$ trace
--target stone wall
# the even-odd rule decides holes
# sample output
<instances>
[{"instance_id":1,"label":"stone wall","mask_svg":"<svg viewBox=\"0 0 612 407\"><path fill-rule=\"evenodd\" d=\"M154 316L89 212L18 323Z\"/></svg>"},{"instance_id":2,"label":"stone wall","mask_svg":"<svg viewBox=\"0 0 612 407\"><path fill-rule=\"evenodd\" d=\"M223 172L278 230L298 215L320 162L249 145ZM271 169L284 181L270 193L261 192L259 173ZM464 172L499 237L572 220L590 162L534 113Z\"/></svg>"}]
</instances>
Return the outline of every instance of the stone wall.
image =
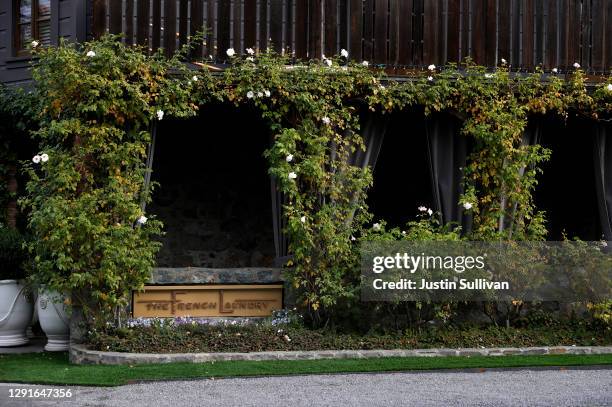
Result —
<instances>
[{"instance_id":1,"label":"stone wall","mask_svg":"<svg viewBox=\"0 0 612 407\"><path fill-rule=\"evenodd\" d=\"M180 121L163 121L158 131L154 164L153 181L159 182L153 201L147 208L147 213L155 215L165 223L165 235L161 240L163 245L158 258L158 267L195 267L214 268L269 267L273 265L275 254L273 236L270 180L267 173L268 165L263 153L269 144L268 129L253 112L237 110L233 107L218 106L209 108L196 119Z\"/></svg>"}]
</instances>

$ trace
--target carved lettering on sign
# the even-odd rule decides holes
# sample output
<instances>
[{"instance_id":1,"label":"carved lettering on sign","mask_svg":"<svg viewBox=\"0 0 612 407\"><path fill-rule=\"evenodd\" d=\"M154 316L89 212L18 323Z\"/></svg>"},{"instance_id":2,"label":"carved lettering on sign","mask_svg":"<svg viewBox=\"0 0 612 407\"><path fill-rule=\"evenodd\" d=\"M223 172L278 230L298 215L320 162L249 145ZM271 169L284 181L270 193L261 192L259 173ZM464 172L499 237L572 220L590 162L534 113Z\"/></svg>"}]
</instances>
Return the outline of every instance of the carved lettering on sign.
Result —
<instances>
[{"instance_id":1,"label":"carved lettering on sign","mask_svg":"<svg viewBox=\"0 0 612 407\"><path fill-rule=\"evenodd\" d=\"M166 317L187 316L196 317L233 316L248 317L267 316L271 315L273 310L282 309L282 285L232 286L216 286L146 286L144 292L134 292L133 311L134 317Z\"/></svg>"}]
</instances>

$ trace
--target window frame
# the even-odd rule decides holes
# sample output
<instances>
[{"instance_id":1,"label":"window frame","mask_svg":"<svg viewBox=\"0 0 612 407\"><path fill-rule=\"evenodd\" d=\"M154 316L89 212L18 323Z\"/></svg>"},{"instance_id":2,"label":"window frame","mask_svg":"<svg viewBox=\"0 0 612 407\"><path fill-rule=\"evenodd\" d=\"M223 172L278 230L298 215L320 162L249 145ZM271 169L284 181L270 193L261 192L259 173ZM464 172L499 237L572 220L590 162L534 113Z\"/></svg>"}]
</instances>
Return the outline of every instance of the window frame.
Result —
<instances>
[{"instance_id":1,"label":"window frame","mask_svg":"<svg viewBox=\"0 0 612 407\"><path fill-rule=\"evenodd\" d=\"M39 37L40 33L40 24L47 21L51 27L52 1L49 1L50 10L48 15L40 18L39 9L39 0L31 0L31 12L29 22L25 23L21 23L20 14L21 9L20 4L21 0L13 0L13 18L14 26L13 28L15 56L26 56L30 54L28 48L21 35L21 27L30 24L30 33L32 40L40 41Z\"/></svg>"}]
</instances>

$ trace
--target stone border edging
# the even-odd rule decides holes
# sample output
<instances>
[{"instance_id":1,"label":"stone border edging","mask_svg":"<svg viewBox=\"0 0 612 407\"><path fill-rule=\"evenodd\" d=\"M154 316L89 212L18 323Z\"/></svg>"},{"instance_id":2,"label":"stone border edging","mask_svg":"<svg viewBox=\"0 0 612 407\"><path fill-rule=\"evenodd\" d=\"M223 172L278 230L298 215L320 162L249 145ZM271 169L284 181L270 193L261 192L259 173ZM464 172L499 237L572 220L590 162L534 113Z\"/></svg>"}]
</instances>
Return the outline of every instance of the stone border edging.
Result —
<instances>
[{"instance_id":1,"label":"stone border edging","mask_svg":"<svg viewBox=\"0 0 612 407\"><path fill-rule=\"evenodd\" d=\"M69 353L71 363L80 364L103 364L107 365L169 363L180 362L197 363L215 361L248 360L253 361L276 360L350 359L396 357L432 357L455 356L485 356L571 354L577 355L594 354L612 354L612 346L554 346L550 347L494 348L431 349L397 350L332 350L310 351L277 351L242 353L172 353L164 354L109 352L91 350L82 345L72 344Z\"/></svg>"}]
</instances>

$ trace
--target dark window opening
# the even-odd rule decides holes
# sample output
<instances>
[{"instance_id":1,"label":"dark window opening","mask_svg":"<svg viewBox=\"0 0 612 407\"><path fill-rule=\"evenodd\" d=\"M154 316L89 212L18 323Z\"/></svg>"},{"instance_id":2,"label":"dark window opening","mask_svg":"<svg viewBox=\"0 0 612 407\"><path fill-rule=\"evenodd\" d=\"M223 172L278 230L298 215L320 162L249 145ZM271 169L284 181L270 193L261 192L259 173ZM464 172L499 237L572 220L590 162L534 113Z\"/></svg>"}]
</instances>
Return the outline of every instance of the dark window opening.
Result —
<instances>
[{"instance_id":1,"label":"dark window opening","mask_svg":"<svg viewBox=\"0 0 612 407\"><path fill-rule=\"evenodd\" d=\"M262 156L270 141L268 126L252 111L224 105L205 107L197 119L187 120L163 120L158 129L152 179L160 183L147 210L164 222L166 235L162 238L163 247L158 257L158 267L205 267L216 268L272 266L275 255L272 222L270 182L267 160Z\"/></svg>"},{"instance_id":2,"label":"dark window opening","mask_svg":"<svg viewBox=\"0 0 612 407\"><path fill-rule=\"evenodd\" d=\"M422 205L432 209L434 203L433 199L425 124L425 118L422 111L412 111L392 114L373 175L374 180L372 188L369 192L367 202L375 220L385 219L389 226L396 226L403 227L407 222L415 219L418 212L417 208Z\"/></svg>"},{"instance_id":3,"label":"dark window opening","mask_svg":"<svg viewBox=\"0 0 612 407\"><path fill-rule=\"evenodd\" d=\"M539 178L539 183L536 188L534 196L537 209L546 211L548 235L548 240L561 240L564 234L570 239L577 237L583 240L597 240L601 238L601 227L599 223L597 198L593 159L593 142L589 133L584 131L590 127L582 120L570 119L566 126L560 119L546 118L543 128L541 144L552 151L550 160L542 165L543 173Z\"/></svg>"},{"instance_id":4,"label":"dark window opening","mask_svg":"<svg viewBox=\"0 0 612 407\"><path fill-rule=\"evenodd\" d=\"M47 46L51 44L51 27L50 23L51 11L51 0L17 0L15 9L16 14L15 35L15 48L18 54L22 54L26 52L29 44L34 40L38 41L40 46Z\"/></svg>"}]
</instances>

